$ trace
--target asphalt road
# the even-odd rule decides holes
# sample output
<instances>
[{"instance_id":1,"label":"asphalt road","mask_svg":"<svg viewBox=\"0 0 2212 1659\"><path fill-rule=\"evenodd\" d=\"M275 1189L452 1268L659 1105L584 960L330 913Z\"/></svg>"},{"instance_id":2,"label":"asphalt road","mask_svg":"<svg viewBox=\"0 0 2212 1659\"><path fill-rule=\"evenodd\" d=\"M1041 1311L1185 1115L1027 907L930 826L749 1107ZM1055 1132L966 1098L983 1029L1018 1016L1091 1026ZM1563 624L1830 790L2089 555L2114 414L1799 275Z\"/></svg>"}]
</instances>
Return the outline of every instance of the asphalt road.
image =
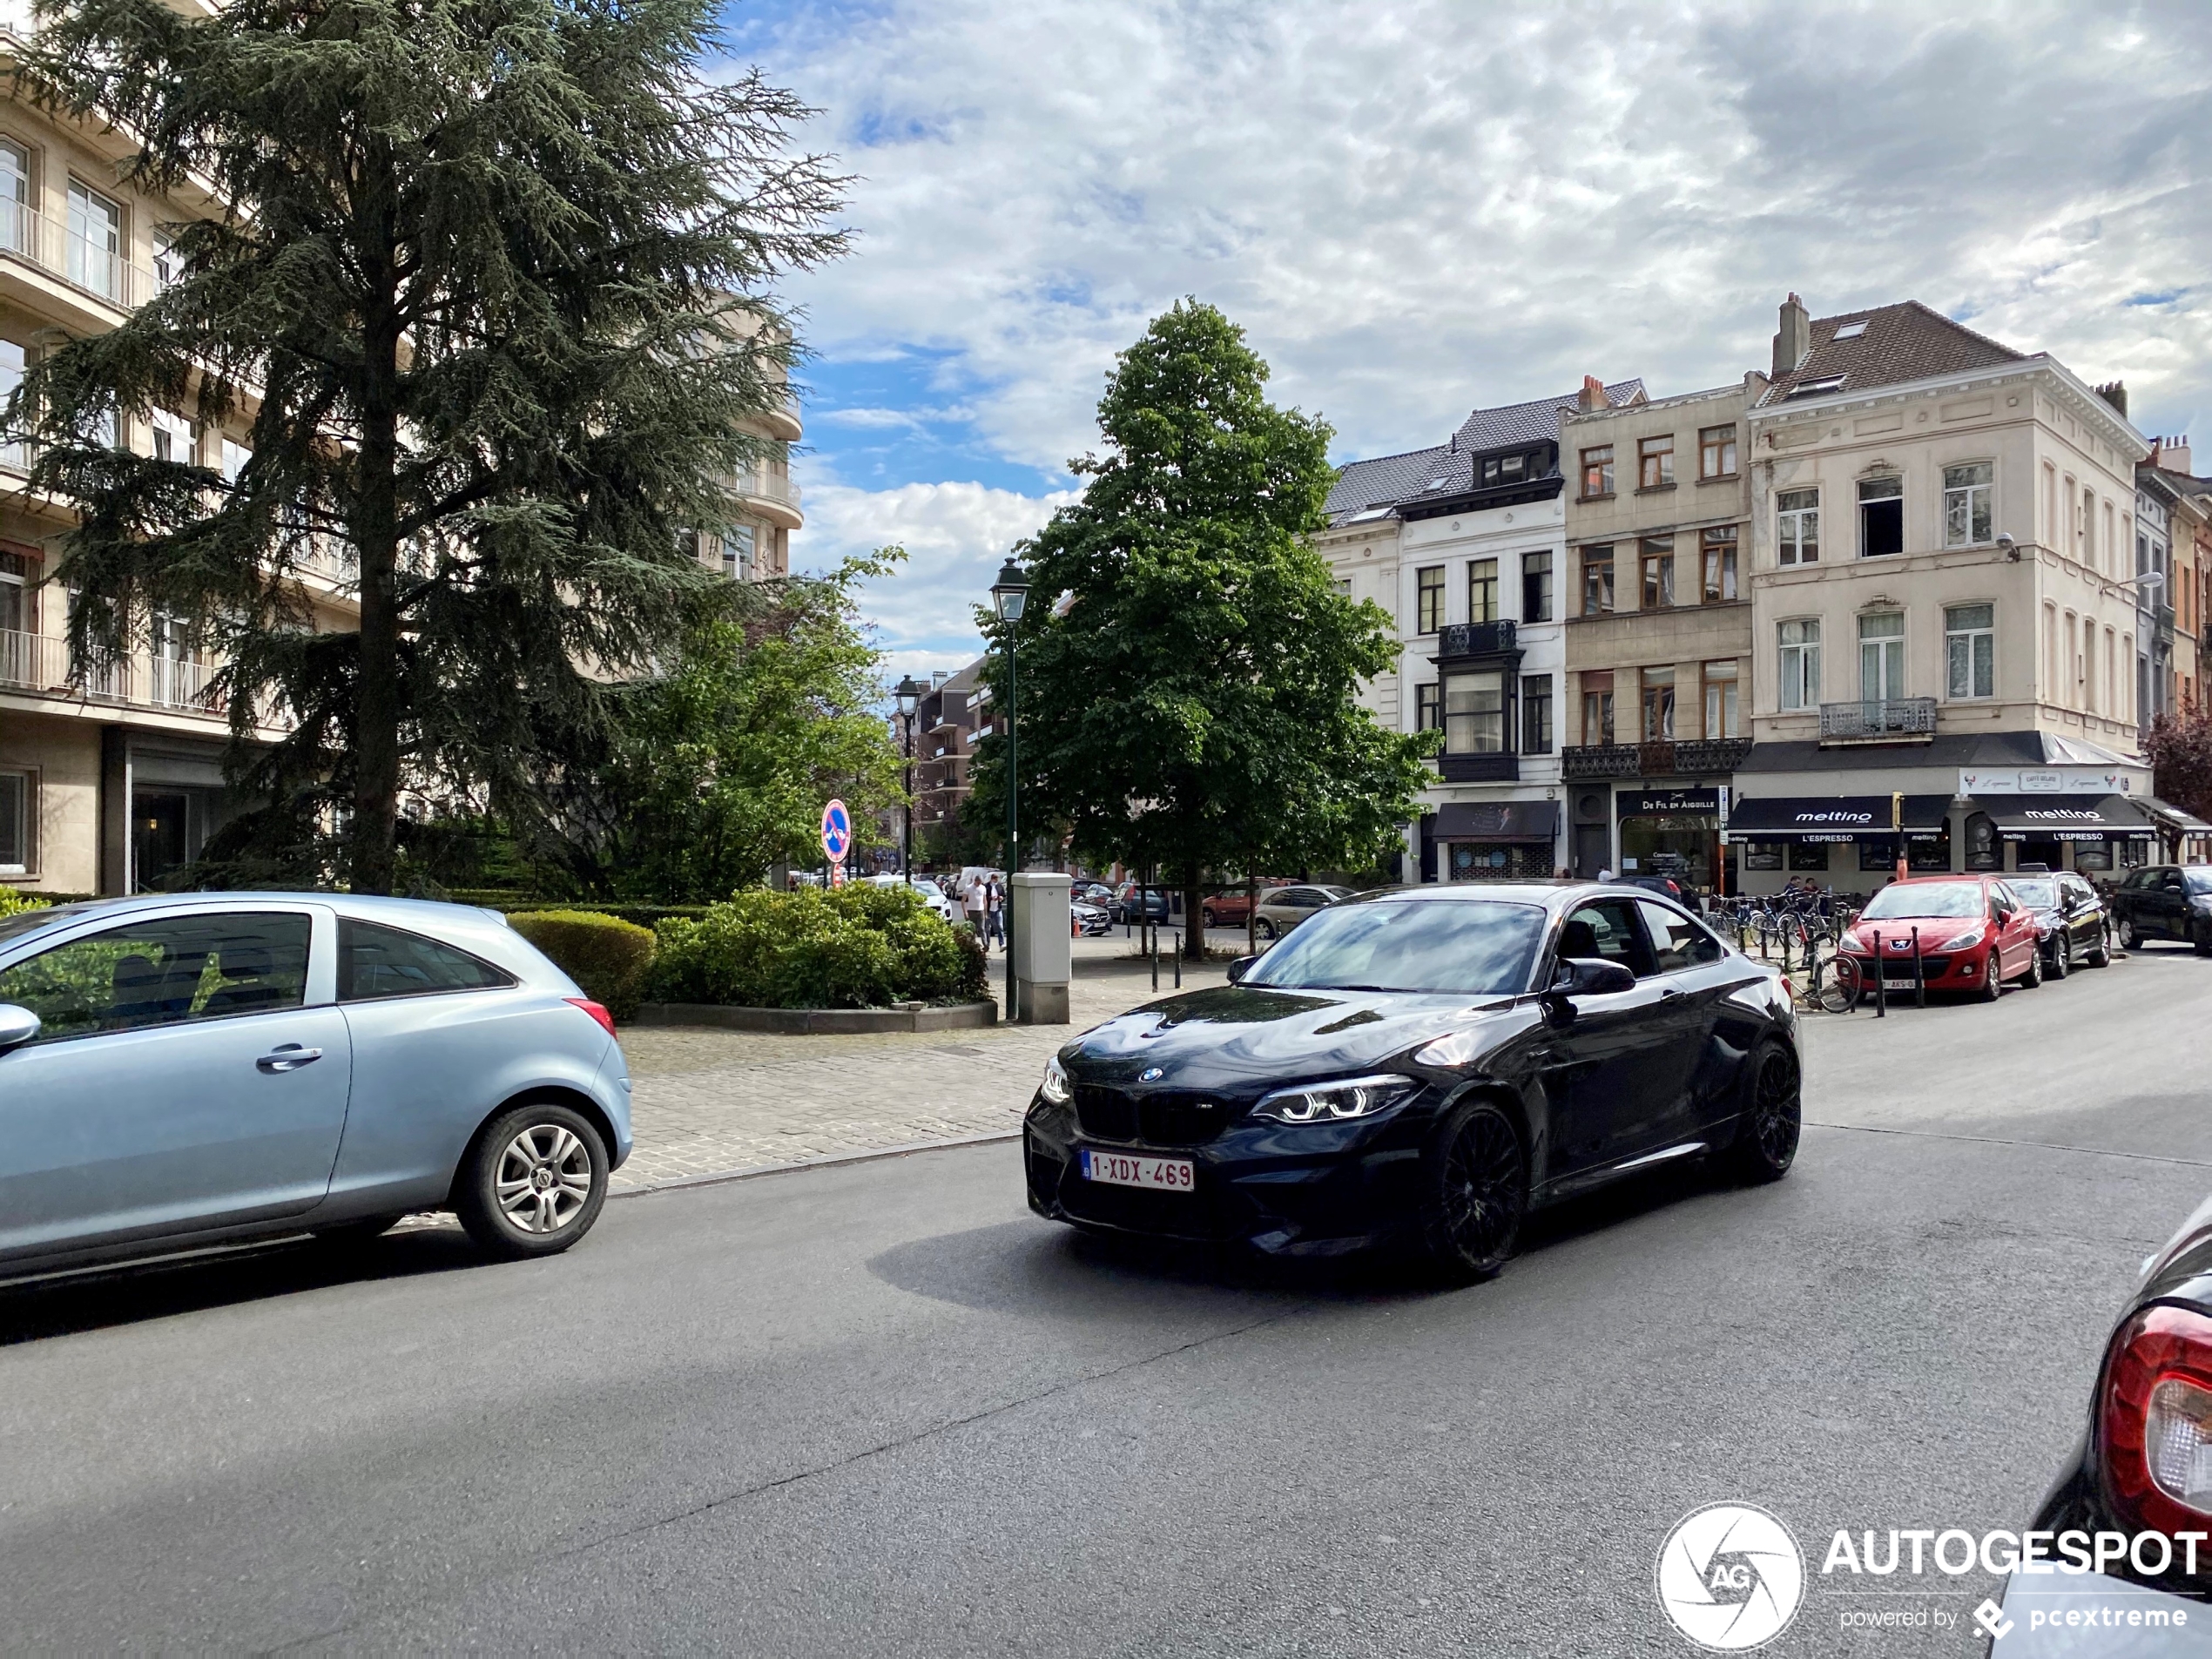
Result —
<instances>
[{"instance_id":1,"label":"asphalt road","mask_svg":"<svg viewBox=\"0 0 2212 1659\"><path fill-rule=\"evenodd\" d=\"M482 1266L449 1231L393 1236L350 1264L297 1247L0 1295L0 1645L15 1651L112 1647L722 1650L766 1655L1687 1653L1656 1607L1653 1556L1672 1522L1705 1501L1756 1501L1795 1528L1814 1585L1777 1653L1973 1653L1965 1629L1870 1635L1838 1626L1854 1606L1817 1571L1833 1529L2019 1526L2071 1446L2110 1313L2141 1259L2212 1184L2212 1124L2202 1085L2212 1038L2212 962L2160 950L2000 1003L1808 1022L1810 1129L1790 1179L1747 1191L1685 1171L1549 1218L1497 1283L1446 1294L1406 1288L1374 1269L1278 1272L1092 1245L1027 1215L1011 1143L617 1200L577 1251L537 1264ZM1993 1582L1931 1576L1916 1601L1961 1618Z\"/></svg>"}]
</instances>

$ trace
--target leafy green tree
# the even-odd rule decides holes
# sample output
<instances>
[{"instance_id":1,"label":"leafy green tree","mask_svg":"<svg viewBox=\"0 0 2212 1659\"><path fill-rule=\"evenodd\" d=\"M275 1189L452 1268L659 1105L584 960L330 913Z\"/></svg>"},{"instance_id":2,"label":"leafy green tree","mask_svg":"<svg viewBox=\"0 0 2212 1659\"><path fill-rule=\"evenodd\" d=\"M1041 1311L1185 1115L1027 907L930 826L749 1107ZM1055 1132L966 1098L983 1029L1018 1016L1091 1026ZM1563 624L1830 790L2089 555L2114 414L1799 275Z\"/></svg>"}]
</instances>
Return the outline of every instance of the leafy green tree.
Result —
<instances>
[{"instance_id":1,"label":"leafy green tree","mask_svg":"<svg viewBox=\"0 0 2212 1659\"><path fill-rule=\"evenodd\" d=\"M616 683L673 647L712 574L684 550L684 531L725 523L732 475L767 447L738 425L780 404L793 346L768 288L776 274L835 257L844 243L826 224L843 186L821 158L786 153L804 106L755 74L720 85L702 79L715 0L232 0L210 17L182 15L159 0L41 0L42 38L23 56L21 85L45 107L113 124L141 146L122 171L140 189L180 199L211 190L222 212L176 228L180 276L114 330L41 354L8 412L37 440L32 482L80 505L55 576L77 589L71 644L93 663L125 651L152 611L191 617L225 661L238 774L270 803L254 818L282 854L343 822L347 840L326 867L366 892L390 888L401 793L472 800L527 824L549 780L609 741ZM204 434L199 462L136 455L113 442L113 420L162 408L187 416ZM307 568L344 570L360 605L358 633L312 632L299 580ZM246 742L265 705L292 728L273 751ZM250 459L222 469L218 435L244 424Z\"/></svg>"},{"instance_id":2,"label":"leafy green tree","mask_svg":"<svg viewBox=\"0 0 2212 1659\"><path fill-rule=\"evenodd\" d=\"M903 758L878 710L885 693L878 654L862 635L853 588L861 580L884 573L902 551L851 559L826 577L801 577L730 590L732 614L709 620L692 631L672 671L628 688L614 755L564 793L557 854L585 890L669 902L711 902L760 882L773 865L818 863L819 814L829 798L844 799L858 829L903 799Z\"/></svg>"},{"instance_id":3,"label":"leafy green tree","mask_svg":"<svg viewBox=\"0 0 2212 1659\"><path fill-rule=\"evenodd\" d=\"M2154 767L2154 786L2158 797L2202 819L2212 811L2212 706L2186 701L2177 711L2156 716L2144 742L2144 752Z\"/></svg>"},{"instance_id":4,"label":"leafy green tree","mask_svg":"<svg viewBox=\"0 0 2212 1659\"><path fill-rule=\"evenodd\" d=\"M1386 612L1339 595L1312 542L1332 480L1325 424L1266 401L1267 367L1217 308L1189 300L1162 314L1118 361L1098 412L1109 452L1069 463L1091 482L1021 553L1031 570L1033 600L1016 631L993 621L989 684L1004 707L1008 637L1017 651L1021 798L1024 821L1065 823L1079 851L1161 871L1184 892L1186 914L1197 915L1204 872L1368 865L1413 813L1433 736L1390 733L1354 700L1358 682L1391 668L1398 652ZM972 806L1003 815L1003 753L995 739L981 743ZM1191 928L1185 947L1200 954L1204 936Z\"/></svg>"}]
</instances>

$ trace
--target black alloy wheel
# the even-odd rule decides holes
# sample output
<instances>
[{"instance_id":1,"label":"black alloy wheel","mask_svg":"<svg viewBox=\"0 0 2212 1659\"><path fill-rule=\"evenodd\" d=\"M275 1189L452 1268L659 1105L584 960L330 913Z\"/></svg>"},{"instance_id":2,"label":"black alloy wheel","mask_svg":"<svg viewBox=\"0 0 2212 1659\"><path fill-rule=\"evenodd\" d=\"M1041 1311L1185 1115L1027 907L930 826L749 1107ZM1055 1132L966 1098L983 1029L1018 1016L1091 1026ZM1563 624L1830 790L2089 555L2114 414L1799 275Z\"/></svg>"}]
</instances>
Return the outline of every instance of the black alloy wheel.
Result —
<instances>
[{"instance_id":1,"label":"black alloy wheel","mask_svg":"<svg viewBox=\"0 0 2212 1659\"><path fill-rule=\"evenodd\" d=\"M2067 977L2072 967L2072 951L2070 932L2063 927L2054 934L2049 976L2053 981L2060 981Z\"/></svg>"},{"instance_id":2,"label":"black alloy wheel","mask_svg":"<svg viewBox=\"0 0 2212 1659\"><path fill-rule=\"evenodd\" d=\"M1976 995L1978 1000L1986 1002L1996 1002L2002 993L2001 953L1993 942L1987 950L1983 981Z\"/></svg>"},{"instance_id":3,"label":"black alloy wheel","mask_svg":"<svg viewBox=\"0 0 2212 1659\"><path fill-rule=\"evenodd\" d=\"M1756 1051L1748 1063L1743 1106L1736 1140L1730 1149L1727 1161L1732 1174L1745 1182L1762 1183L1779 1179L1791 1168L1797 1148L1802 1123L1800 1075L1793 1056L1783 1043L1770 1039Z\"/></svg>"},{"instance_id":4,"label":"black alloy wheel","mask_svg":"<svg viewBox=\"0 0 2212 1659\"><path fill-rule=\"evenodd\" d=\"M1431 1264L1454 1282L1471 1283L1494 1278L1512 1254L1529 1201L1527 1159L1518 1130L1498 1105L1478 1100L1459 1109L1446 1122L1427 1159L1420 1217L1422 1245Z\"/></svg>"},{"instance_id":5,"label":"black alloy wheel","mask_svg":"<svg viewBox=\"0 0 2212 1659\"><path fill-rule=\"evenodd\" d=\"M2096 935L2096 942L2085 953L2084 962L2087 967L2101 968L2109 966L2112 957L2110 920L2108 916L2099 922Z\"/></svg>"}]
</instances>

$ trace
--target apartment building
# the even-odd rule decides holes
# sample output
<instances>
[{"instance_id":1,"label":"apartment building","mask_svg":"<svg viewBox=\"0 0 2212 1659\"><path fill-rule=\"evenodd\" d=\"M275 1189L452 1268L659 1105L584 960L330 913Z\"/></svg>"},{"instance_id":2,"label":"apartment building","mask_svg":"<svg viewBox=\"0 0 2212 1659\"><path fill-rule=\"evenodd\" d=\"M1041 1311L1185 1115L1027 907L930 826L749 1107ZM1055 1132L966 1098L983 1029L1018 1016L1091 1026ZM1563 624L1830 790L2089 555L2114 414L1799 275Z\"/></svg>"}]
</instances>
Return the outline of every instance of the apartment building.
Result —
<instances>
[{"instance_id":1,"label":"apartment building","mask_svg":"<svg viewBox=\"0 0 2212 1659\"><path fill-rule=\"evenodd\" d=\"M1844 888L1876 887L1904 860L1913 871L2008 870L2026 860L2102 872L2141 860L2168 810L2153 800L2138 741L2161 623L2139 599L2145 560L2163 561L2167 524L2145 513L2137 470L2150 446L2127 421L2120 388L2090 388L2050 354L2017 351L1912 301L1814 320L1794 293L1782 305L1770 384L1746 411L1751 605L1750 751L1739 766L1726 838L1743 890L1768 891L1800 873Z\"/></svg>"},{"instance_id":2,"label":"apartment building","mask_svg":"<svg viewBox=\"0 0 2212 1659\"><path fill-rule=\"evenodd\" d=\"M1329 500L1330 527L1315 539L1345 593L1379 603L1395 617L1404 651L1396 675L1381 677L1362 694L1379 718L1397 731L1440 730L1444 744L1406 846L1409 879L1430 881L1548 878L1562 862L1559 746L1565 553L1559 419L1587 395L1613 407L1642 401L1641 381L1604 386L1592 380L1583 393L1473 411L1445 445L1347 465Z\"/></svg>"},{"instance_id":3,"label":"apartment building","mask_svg":"<svg viewBox=\"0 0 2212 1659\"><path fill-rule=\"evenodd\" d=\"M993 729L989 688L981 682L984 659L981 658L955 671L933 671L928 691L917 701L912 813L918 860L924 835L932 827L956 816L970 789L968 772L977 741Z\"/></svg>"},{"instance_id":4,"label":"apartment building","mask_svg":"<svg viewBox=\"0 0 2212 1659\"><path fill-rule=\"evenodd\" d=\"M761 581L789 574L790 536L804 526L802 491L790 474L790 448L803 437L803 426L795 400L787 398L781 408L738 423L738 430L761 441L763 452L752 465L727 480L732 504L726 523L695 532L691 541L699 561L738 581ZM773 377L787 384L786 372L777 367ZM752 332L765 325L756 320Z\"/></svg>"},{"instance_id":5,"label":"apartment building","mask_svg":"<svg viewBox=\"0 0 2212 1659\"><path fill-rule=\"evenodd\" d=\"M1568 860L1577 875L1666 873L1702 888L1715 885L1722 863L1721 826L1736 767L1747 752L1752 627L1748 561L1747 409L1768 385L1756 372L1731 386L1614 407L1593 381L1560 421L1559 443L1570 475L1563 507L1567 565L1561 769L1568 819Z\"/></svg>"}]
</instances>

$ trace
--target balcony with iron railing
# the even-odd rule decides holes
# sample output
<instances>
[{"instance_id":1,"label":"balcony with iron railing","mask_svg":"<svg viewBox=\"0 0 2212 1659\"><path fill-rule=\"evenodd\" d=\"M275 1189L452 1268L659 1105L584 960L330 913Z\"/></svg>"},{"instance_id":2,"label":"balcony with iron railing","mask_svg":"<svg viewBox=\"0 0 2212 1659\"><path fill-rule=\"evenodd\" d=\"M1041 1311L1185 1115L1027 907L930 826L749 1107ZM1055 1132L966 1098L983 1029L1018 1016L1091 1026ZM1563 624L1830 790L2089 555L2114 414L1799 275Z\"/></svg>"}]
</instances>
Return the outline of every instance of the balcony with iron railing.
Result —
<instances>
[{"instance_id":1,"label":"balcony with iron railing","mask_svg":"<svg viewBox=\"0 0 2212 1659\"><path fill-rule=\"evenodd\" d=\"M1823 742L1885 741L1932 737L1937 729L1937 701L1932 696L1821 704L1819 710L1819 736Z\"/></svg>"},{"instance_id":2,"label":"balcony with iron railing","mask_svg":"<svg viewBox=\"0 0 2212 1659\"><path fill-rule=\"evenodd\" d=\"M1439 630L1436 662L1466 659L1491 659L1519 656L1516 623L1509 618L1488 622L1446 624Z\"/></svg>"},{"instance_id":3,"label":"balcony with iron railing","mask_svg":"<svg viewBox=\"0 0 2212 1659\"><path fill-rule=\"evenodd\" d=\"M71 664L65 639L17 631L0 631L0 689L19 690L53 697L209 715L223 715L227 705L212 683L219 670L195 658L139 652L101 664Z\"/></svg>"},{"instance_id":4,"label":"balcony with iron railing","mask_svg":"<svg viewBox=\"0 0 2212 1659\"><path fill-rule=\"evenodd\" d=\"M1635 745L1573 745L1561 750L1562 776L1569 780L1673 776L1711 776L1733 772L1749 752L1751 740L1740 738L1680 740L1662 739Z\"/></svg>"},{"instance_id":5,"label":"balcony with iron railing","mask_svg":"<svg viewBox=\"0 0 2212 1659\"><path fill-rule=\"evenodd\" d=\"M774 473L765 468L757 468L738 474L735 483L738 494L748 502L766 509L766 516L793 529L803 523L802 493L799 485L786 474Z\"/></svg>"},{"instance_id":6,"label":"balcony with iron railing","mask_svg":"<svg viewBox=\"0 0 2212 1659\"><path fill-rule=\"evenodd\" d=\"M132 263L100 233L72 226L35 209L27 203L0 201L0 260L24 264L121 310L133 309L152 297L163 285L156 273Z\"/></svg>"}]
</instances>

